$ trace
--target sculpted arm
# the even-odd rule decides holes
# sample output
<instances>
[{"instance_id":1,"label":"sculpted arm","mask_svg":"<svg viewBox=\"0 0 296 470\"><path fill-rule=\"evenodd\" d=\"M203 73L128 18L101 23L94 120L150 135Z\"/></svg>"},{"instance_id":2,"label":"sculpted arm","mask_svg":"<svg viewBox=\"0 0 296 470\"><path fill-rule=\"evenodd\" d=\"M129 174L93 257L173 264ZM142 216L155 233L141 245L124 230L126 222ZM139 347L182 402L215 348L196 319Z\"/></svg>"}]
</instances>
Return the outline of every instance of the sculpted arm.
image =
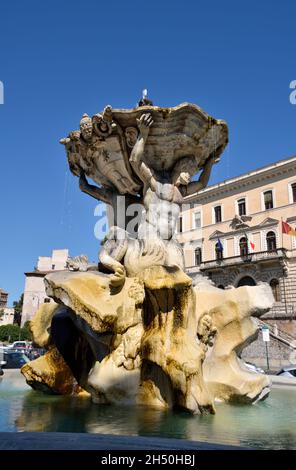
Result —
<instances>
[{"instance_id":1,"label":"sculpted arm","mask_svg":"<svg viewBox=\"0 0 296 470\"><path fill-rule=\"evenodd\" d=\"M84 172L81 172L79 180L79 186L81 191L85 193L98 200L100 200L106 203L107 204L111 204L112 192L109 190L104 188L100 188L94 185L89 184L85 175Z\"/></svg>"},{"instance_id":2,"label":"sculpted arm","mask_svg":"<svg viewBox=\"0 0 296 470\"><path fill-rule=\"evenodd\" d=\"M191 183L186 187L186 195L190 195L195 193L206 187L208 183L210 176L213 164L215 163L216 156L212 153L207 160L198 180Z\"/></svg>"},{"instance_id":3,"label":"sculpted arm","mask_svg":"<svg viewBox=\"0 0 296 470\"><path fill-rule=\"evenodd\" d=\"M132 150L130 158L130 162L133 169L139 178L146 184L150 186L154 185L156 181L153 173L143 160L145 146L149 132L149 127L153 124L153 120L149 114L143 114L138 121L138 127L140 132L137 141Z\"/></svg>"}]
</instances>

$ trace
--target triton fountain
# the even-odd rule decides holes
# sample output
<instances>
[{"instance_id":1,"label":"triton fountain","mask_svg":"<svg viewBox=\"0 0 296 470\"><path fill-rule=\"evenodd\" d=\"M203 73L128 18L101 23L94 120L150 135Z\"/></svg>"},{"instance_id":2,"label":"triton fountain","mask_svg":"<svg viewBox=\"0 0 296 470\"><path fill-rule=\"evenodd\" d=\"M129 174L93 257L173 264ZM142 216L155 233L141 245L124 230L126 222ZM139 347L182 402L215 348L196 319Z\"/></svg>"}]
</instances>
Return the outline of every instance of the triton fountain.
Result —
<instances>
[{"instance_id":1,"label":"triton fountain","mask_svg":"<svg viewBox=\"0 0 296 470\"><path fill-rule=\"evenodd\" d=\"M183 199L207 186L213 165L217 163L228 142L228 128L224 121L212 118L196 105L186 103L170 108L156 107L145 96L135 109L113 109L108 105L103 112L90 117L84 113L78 130L72 132L60 142L65 146L70 170L79 180L80 190L107 204L112 214L112 222L99 254L99 265L89 265L83 256L72 260L71 270L47 274L45 281L47 294L54 302L42 305L30 323L35 343L47 349L46 354L24 366L22 372L31 388L59 394L88 394L95 403L138 404L167 408L180 407L193 413L215 412L215 400L253 403L267 396L269 389L269 377L247 370L238 356L242 349L257 337L258 328L253 316L258 317L272 307L273 299L270 287L264 284L223 290L216 288L210 280L199 275L193 281L185 272L182 248L176 239L176 228ZM135 207L140 215L135 224Z\"/></svg>"}]
</instances>

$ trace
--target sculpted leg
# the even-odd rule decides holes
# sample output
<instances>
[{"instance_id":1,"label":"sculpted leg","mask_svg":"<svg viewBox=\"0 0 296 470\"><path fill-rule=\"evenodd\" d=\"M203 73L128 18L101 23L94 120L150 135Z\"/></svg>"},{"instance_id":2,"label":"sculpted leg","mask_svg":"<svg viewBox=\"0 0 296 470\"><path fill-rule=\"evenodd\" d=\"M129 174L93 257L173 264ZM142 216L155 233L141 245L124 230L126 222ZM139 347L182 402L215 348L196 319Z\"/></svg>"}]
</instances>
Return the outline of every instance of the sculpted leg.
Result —
<instances>
[{"instance_id":1,"label":"sculpted leg","mask_svg":"<svg viewBox=\"0 0 296 470\"><path fill-rule=\"evenodd\" d=\"M104 244L100 252L99 257L100 261L104 267L115 273L111 276L110 285L113 287L118 287L124 284L126 275L125 269L122 263L125 254L128 246L128 241L126 232L118 227L112 227Z\"/></svg>"}]
</instances>

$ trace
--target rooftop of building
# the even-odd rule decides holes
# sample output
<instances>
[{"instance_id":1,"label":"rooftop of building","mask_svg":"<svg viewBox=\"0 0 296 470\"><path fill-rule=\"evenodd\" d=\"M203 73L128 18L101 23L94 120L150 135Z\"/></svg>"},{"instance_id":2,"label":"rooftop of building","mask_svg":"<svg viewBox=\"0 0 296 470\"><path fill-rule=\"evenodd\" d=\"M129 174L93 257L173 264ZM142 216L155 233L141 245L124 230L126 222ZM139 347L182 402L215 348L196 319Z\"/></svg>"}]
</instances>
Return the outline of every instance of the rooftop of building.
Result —
<instances>
[{"instance_id":1,"label":"rooftop of building","mask_svg":"<svg viewBox=\"0 0 296 470\"><path fill-rule=\"evenodd\" d=\"M40 270L36 269L32 271L28 271L24 273L26 277L27 276L30 276L43 277L50 273L65 271L67 269L65 268L66 269L44 270Z\"/></svg>"},{"instance_id":2,"label":"rooftop of building","mask_svg":"<svg viewBox=\"0 0 296 470\"><path fill-rule=\"evenodd\" d=\"M33 270L23 273L27 276L40 276L38 277L44 276L49 273L52 272L62 271L66 269L66 263L69 256L69 249L53 249L51 256L38 256L37 263Z\"/></svg>"},{"instance_id":3,"label":"rooftop of building","mask_svg":"<svg viewBox=\"0 0 296 470\"><path fill-rule=\"evenodd\" d=\"M270 164L265 165L254 170L240 174L234 177L229 178L223 181L207 187L198 192L198 195L203 196L202 195L217 189L221 189L224 187L240 182L240 183L244 180L250 179L254 177L262 177L262 174L270 172L270 171L279 170L288 165L292 163L296 163L296 155L295 155L288 158L282 159ZM197 196L196 193L188 197L189 200Z\"/></svg>"}]
</instances>

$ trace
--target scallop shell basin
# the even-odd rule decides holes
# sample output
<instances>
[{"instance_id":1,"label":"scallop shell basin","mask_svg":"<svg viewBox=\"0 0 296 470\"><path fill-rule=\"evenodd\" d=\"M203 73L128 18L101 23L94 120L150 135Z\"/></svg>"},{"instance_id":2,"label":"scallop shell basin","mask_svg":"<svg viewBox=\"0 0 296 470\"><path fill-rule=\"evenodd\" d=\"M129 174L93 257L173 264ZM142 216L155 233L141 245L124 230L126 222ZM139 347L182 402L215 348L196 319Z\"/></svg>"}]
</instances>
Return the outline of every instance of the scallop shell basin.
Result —
<instances>
[{"instance_id":1,"label":"scallop shell basin","mask_svg":"<svg viewBox=\"0 0 296 470\"><path fill-rule=\"evenodd\" d=\"M195 104L184 103L175 107L169 108L164 108L152 106L144 106L128 110L120 109L112 109L113 120L119 124L123 130L129 126L137 127L137 121L143 113L147 113L151 114L153 121L145 147L145 154L144 158L148 166L156 170L171 170L175 163L181 158L191 156L195 157L197 164L197 172L211 153L217 151L217 159L223 151L228 142L228 128L226 122L222 120L217 120L211 117Z\"/></svg>"}]
</instances>

